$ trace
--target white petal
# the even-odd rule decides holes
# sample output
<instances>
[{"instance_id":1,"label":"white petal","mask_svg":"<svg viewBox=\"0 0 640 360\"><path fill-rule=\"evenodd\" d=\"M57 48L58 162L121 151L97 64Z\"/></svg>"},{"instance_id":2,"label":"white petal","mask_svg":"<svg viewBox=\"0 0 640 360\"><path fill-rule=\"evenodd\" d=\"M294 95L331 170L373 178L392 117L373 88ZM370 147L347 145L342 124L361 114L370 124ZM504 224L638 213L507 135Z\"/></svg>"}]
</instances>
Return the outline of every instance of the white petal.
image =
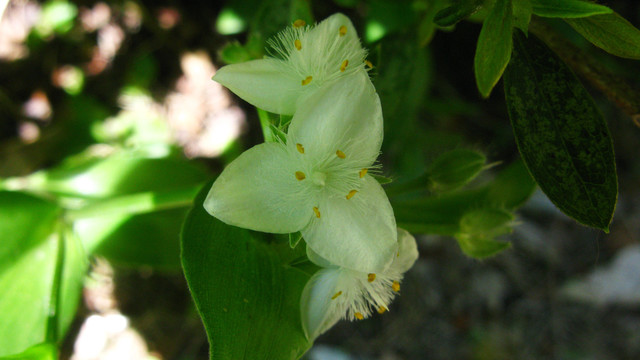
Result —
<instances>
[{"instance_id":1,"label":"white petal","mask_svg":"<svg viewBox=\"0 0 640 360\"><path fill-rule=\"evenodd\" d=\"M383 272L393 260L397 249L397 233L395 220L391 206L385 192L375 179L368 175L362 179L363 185L358 193L348 201L344 196L320 199L319 208L320 218L312 217L310 224L301 231L309 247L319 255L334 264L349 269L370 273Z\"/></svg>"},{"instance_id":2,"label":"white petal","mask_svg":"<svg viewBox=\"0 0 640 360\"><path fill-rule=\"evenodd\" d=\"M307 191L308 179L299 181L294 174L301 170L294 156L281 143L262 143L246 151L226 167L214 183L204 203L205 210L227 224L263 232L280 233L289 233L298 231L308 224L313 214L313 207L316 201L315 196Z\"/></svg>"},{"instance_id":3,"label":"white petal","mask_svg":"<svg viewBox=\"0 0 640 360\"><path fill-rule=\"evenodd\" d=\"M297 101L303 89L300 79L294 76L280 60L267 58L268 59L254 60L242 63L227 65L218 70L212 79L223 85L247 102L257 107L273 113L291 115L295 112Z\"/></svg>"},{"instance_id":4,"label":"white petal","mask_svg":"<svg viewBox=\"0 0 640 360\"><path fill-rule=\"evenodd\" d=\"M323 36L326 37L341 37L346 42L354 40L359 41L357 33L350 19L342 13L337 13L330 16L318 24L309 34L315 37ZM340 28L345 25L346 31L344 35L340 36Z\"/></svg>"},{"instance_id":5,"label":"white petal","mask_svg":"<svg viewBox=\"0 0 640 360\"><path fill-rule=\"evenodd\" d=\"M307 337L312 341L333 326L343 315L344 309L339 309L335 306L336 302L332 301L332 297L336 293L340 275L340 272L332 269L324 269L317 272L312 277L306 285L301 296L301 317L303 328Z\"/></svg>"},{"instance_id":6,"label":"white petal","mask_svg":"<svg viewBox=\"0 0 640 360\"><path fill-rule=\"evenodd\" d=\"M397 228L398 236L398 250L395 258L391 266L394 270L401 274L403 274L411 268L419 256L415 238L408 232L405 229Z\"/></svg>"},{"instance_id":7,"label":"white petal","mask_svg":"<svg viewBox=\"0 0 640 360\"><path fill-rule=\"evenodd\" d=\"M308 246L306 246L306 253L309 260L316 265L325 268L332 268L337 266L333 264L332 263L325 259L314 251Z\"/></svg>"},{"instance_id":8,"label":"white petal","mask_svg":"<svg viewBox=\"0 0 640 360\"><path fill-rule=\"evenodd\" d=\"M301 99L298 105L298 109L291 122L289 129L289 134L296 143L303 144L310 157L322 158L329 154L335 154L338 149L347 155L347 159L362 167L370 166L378 156L383 137L383 127L382 112L379 98L365 71L361 71L342 78L331 85L321 88L309 96Z\"/></svg>"}]
</instances>

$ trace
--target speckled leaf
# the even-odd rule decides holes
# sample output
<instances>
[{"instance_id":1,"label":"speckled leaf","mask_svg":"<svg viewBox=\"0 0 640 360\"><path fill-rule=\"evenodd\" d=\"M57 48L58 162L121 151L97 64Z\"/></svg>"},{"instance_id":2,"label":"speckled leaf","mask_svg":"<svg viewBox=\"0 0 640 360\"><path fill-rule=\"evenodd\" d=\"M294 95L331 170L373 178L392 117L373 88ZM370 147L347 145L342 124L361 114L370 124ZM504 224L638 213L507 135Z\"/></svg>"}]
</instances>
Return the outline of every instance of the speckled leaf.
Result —
<instances>
[{"instance_id":1,"label":"speckled leaf","mask_svg":"<svg viewBox=\"0 0 640 360\"><path fill-rule=\"evenodd\" d=\"M612 142L605 122L588 93L566 65L540 41L531 35L527 38L519 32L514 37L514 50L511 62L505 73L505 96L518 147L527 167L540 187L555 205L566 214L583 224L608 231L608 226L612 218L617 198L617 183Z\"/></svg>"},{"instance_id":2,"label":"speckled leaf","mask_svg":"<svg viewBox=\"0 0 640 360\"><path fill-rule=\"evenodd\" d=\"M511 0L496 0L493 8L485 20L478 39L474 62L474 69L477 86L480 92L483 97L488 97L502 75L510 59L512 48L512 21L513 21Z\"/></svg>"},{"instance_id":3,"label":"speckled leaf","mask_svg":"<svg viewBox=\"0 0 640 360\"><path fill-rule=\"evenodd\" d=\"M636 59L640 59L640 31L625 19L616 13L600 15L577 19L564 19L570 25L584 37L593 44L614 55L625 58Z\"/></svg>"},{"instance_id":4,"label":"speckled leaf","mask_svg":"<svg viewBox=\"0 0 640 360\"><path fill-rule=\"evenodd\" d=\"M287 257L296 255L284 241L279 247L268 244L260 238L262 234L227 225L208 214L202 206L211 184L200 192L184 224L181 239L181 258L186 279L208 335L210 347L210 359L221 360L250 360L254 359L275 360L298 360L310 346L303 332L300 317L299 298L310 274L290 266Z\"/></svg>"}]
</instances>

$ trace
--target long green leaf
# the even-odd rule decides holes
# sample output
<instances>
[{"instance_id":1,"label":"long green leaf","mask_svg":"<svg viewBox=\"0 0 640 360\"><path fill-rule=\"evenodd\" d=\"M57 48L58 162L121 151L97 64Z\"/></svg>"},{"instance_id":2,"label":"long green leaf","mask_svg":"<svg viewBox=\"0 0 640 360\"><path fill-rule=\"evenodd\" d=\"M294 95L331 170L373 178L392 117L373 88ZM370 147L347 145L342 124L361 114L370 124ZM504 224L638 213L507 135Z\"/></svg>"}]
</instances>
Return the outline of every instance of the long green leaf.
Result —
<instances>
[{"instance_id":1,"label":"long green leaf","mask_svg":"<svg viewBox=\"0 0 640 360\"><path fill-rule=\"evenodd\" d=\"M184 224L181 239L182 250L181 255L185 276L208 335L210 347L210 358L215 360L270 359L298 359L310 346L304 335L301 325L299 300L302 290L311 275L289 266L274 248L259 239L259 234L227 225L207 214L202 205L210 186L209 184L200 192ZM288 252L292 252L287 243L282 243Z\"/></svg>"},{"instance_id":2,"label":"long green leaf","mask_svg":"<svg viewBox=\"0 0 640 360\"><path fill-rule=\"evenodd\" d=\"M477 86L481 94L485 98L489 96L493 88L497 83L509 62L511 56L512 46L512 22L513 20L511 0L497 0L493 8L485 20L478 39L474 62L474 69Z\"/></svg>"},{"instance_id":3,"label":"long green leaf","mask_svg":"<svg viewBox=\"0 0 640 360\"><path fill-rule=\"evenodd\" d=\"M566 214L583 224L608 231L608 226L612 218L617 198L617 181L612 143L606 124L590 96L568 67L540 41L533 36L526 37L518 32L514 38L514 54L505 74L505 96L518 147L527 167L541 188L554 204Z\"/></svg>"},{"instance_id":4,"label":"long green leaf","mask_svg":"<svg viewBox=\"0 0 640 360\"><path fill-rule=\"evenodd\" d=\"M434 20L435 24L445 27L454 25L464 19L471 15L480 9L482 5L482 0L462 0L455 2L451 5L441 10L435 15Z\"/></svg>"},{"instance_id":5,"label":"long green leaf","mask_svg":"<svg viewBox=\"0 0 640 360\"><path fill-rule=\"evenodd\" d=\"M590 42L596 46L614 55L625 58L636 59L640 59L640 30L635 27L625 19L616 13L601 15L577 19L565 19L565 21Z\"/></svg>"},{"instance_id":6,"label":"long green leaf","mask_svg":"<svg viewBox=\"0 0 640 360\"><path fill-rule=\"evenodd\" d=\"M56 205L22 193L0 192L0 234L2 234L2 245L0 249L0 288L2 292L0 299L0 356L19 353L31 346L47 340L54 341L60 340L75 315L82 283L88 263L79 243L67 230L60 220L60 210Z\"/></svg>"},{"instance_id":7,"label":"long green leaf","mask_svg":"<svg viewBox=\"0 0 640 360\"><path fill-rule=\"evenodd\" d=\"M586 1L578 0L531 0L533 7L533 14L543 17L566 18L579 18L602 14L607 14L612 12L612 10L605 6Z\"/></svg>"}]
</instances>

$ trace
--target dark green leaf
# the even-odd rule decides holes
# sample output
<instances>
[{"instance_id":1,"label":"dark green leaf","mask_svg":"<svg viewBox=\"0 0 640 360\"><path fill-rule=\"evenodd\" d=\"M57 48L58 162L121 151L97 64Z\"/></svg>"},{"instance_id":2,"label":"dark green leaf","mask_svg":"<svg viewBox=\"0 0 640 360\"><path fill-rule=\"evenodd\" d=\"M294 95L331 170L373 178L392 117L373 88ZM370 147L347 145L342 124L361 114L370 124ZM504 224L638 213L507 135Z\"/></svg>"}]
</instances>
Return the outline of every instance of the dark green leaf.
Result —
<instances>
[{"instance_id":1,"label":"dark green leaf","mask_svg":"<svg viewBox=\"0 0 640 360\"><path fill-rule=\"evenodd\" d=\"M604 50L614 55L625 58L636 59L640 59L640 31L625 19L616 13L600 15L577 19L566 19L565 21L589 41Z\"/></svg>"},{"instance_id":2,"label":"dark green leaf","mask_svg":"<svg viewBox=\"0 0 640 360\"><path fill-rule=\"evenodd\" d=\"M445 27L454 25L460 21L463 20L477 11L482 7L482 0L462 0L454 2L451 6L439 11L435 16L434 21L437 25Z\"/></svg>"},{"instance_id":3,"label":"dark green leaf","mask_svg":"<svg viewBox=\"0 0 640 360\"><path fill-rule=\"evenodd\" d=\"M608 226L612 218L617 198L617 181L612 143L606 124L590 96L568 67L540 41L531 35L528 39L518 32L515 37L514 55L505 75L505 96L518 147L526 165L540 187L555 205L565 213L583 224L608 231Z\"/></svg>"},{"instance_id":4,"label":"dark green leaf","mask_svg":"<svg viewBox=\"0 0 640 360\"><path fill-rule=\"evenodd\" d=\"M221 58L224 63L228 64L232 64L244 62L251 60L252 58L250 54L245 47L238 42L234 41L225 45L219 52Z\"/></svg>"},{"instance_id":5,"label":"dark green leaf","mask_svg":"<svg viewBox=\"0 0 640 360\"><path fill-rule=\"evenodd\" d=\"M67 231L59 220L62 211L56 205L22 193L0 192L0 231L3 235L0 251L0 287L3 291L0 300L0 356L15 354L46 340L53 341L59 340L68 327L74 315L87 265L87 261L79 242Z\"/></svg>"},{"instance_id":6,"label":"dark green leaf","mask_svg":"<svg viewBox=\"0 0 640 360\"><path fill-rule=\"evenodd\" d=\"M4 356L0 357L0 360L15 360L19 359L24 360L54 360L58 359L57 349L54 344L46 343L42 343L33 346L18 354L8 356Z\"/></svg>"},{"instance_id":7,"label":"dark green leaf","mask_svg":"<svg viewBox=\"0 0 640 360\"><path fill-rule=\"evenodd\" d=\"M478 89L483 97L488 97L500 78L510 59L512 48L512 11L511 0L496 0L495 5L485 20L478 39L474 62L475 77Z\"/></svg>"},{"instance_id":8,"label":"dark green leaf","mask_svg":"<svg viewBox=\"0 0 640 360\"><path fill-rule=\"evenodd\" d=\"M181 256L185 276L208 335L210 347L210 358L215 360L270 359L298 359L310 346L304 335L301 325L299 301L302 289L311 276L286 264L272 246L268 245L252 232L227 225L212 217L203 209L202 204L209 190L209 184L198 195L184 225L181 238L182 251ZM285 242L283 246L292 251Z\"/></svg>"},{"instance_id":9,"label":"dark green leaf","mask_svg":"<svg viewBox=\"0 0 640 360\"><path fill-rule=\"evenodd\" d=\"M518 28L526 34L528 33L528 29L531 18L533 11L533 7L530 0L521 0L513 3L513 23L514 27Z\"/></svg>"},{"instance_id":10,"label":"dark green leaf","mask_svg":"<svg viewBox=\"0 0 640 360\"><path fill-rule=\"evenodd\" d=\"M437 12L442 6L443 0L435 0L427 2L425 10L419 25L418 32L418 43L420 46L424 46L428 45L431 41L435 33L436 27L434 22L434 18Z\"/></svg>"},{"instance_id":11,"label":"dark green leaf","mask_svg":"<svg viewBox=\"0 0 640 360\"><path fill-rule=\"evenodd\" d=\"M302 239L302 234L299 232L295 232L297 233L290 233L289 236L289 244L292 249L296 247Z\"/></svg>"},{"instance_id":12,"label":"dark green leaf","mask_svg":"<svg viewBox=\"0 0 640 360\"><path fill-rule=\"evenodd\" d=\"M484 166L486 158L483 154L469 149L456 149L445 153L440 156L432 163L427 172L430 181L434 190L449 190L460 187L464 185L473 179L480 173Z\"/></svg>"},{"instance_id":13,"label":"dark green leaf","mask_svg":"<svg viewBox=\"0 0 640 360\"><path fill-rule=\"evenodd\" d=\"M533 7L533 14L543 17L572 18L577 18L588 17L594 15L612 13L611 9L605 6L586 1L578 0L531 0Z\"/></svg>"}]
</instances>

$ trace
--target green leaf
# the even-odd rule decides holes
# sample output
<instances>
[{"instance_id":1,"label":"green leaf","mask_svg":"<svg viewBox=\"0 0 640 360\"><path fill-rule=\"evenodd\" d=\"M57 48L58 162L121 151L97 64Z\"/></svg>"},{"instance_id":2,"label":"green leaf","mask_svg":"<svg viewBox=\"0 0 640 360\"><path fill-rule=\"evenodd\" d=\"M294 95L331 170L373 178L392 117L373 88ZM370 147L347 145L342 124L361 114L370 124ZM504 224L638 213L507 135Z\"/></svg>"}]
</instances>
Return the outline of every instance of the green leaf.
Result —
<instances>
[{"instance_id":1,"label":"green leaf","mask_svg":"<svg viewBox=\"0 0 640 360\"><path fill-rule=\"evenodd\" d=\"M36 29L38 35L43 38L49 37L52 33L63 34L71 30L78 11L76 5L64 0L53 0L45 3L42 8L39 21L37 22Z\"/></svg>"},{"instance_id":2,"label":"green leaf","mask_svg":"<svg viewBox=\"0 0 640 360\"><path fill-rule=\"evenodd\" d=\"M605 6L586 1L578 0L531 0L534 14L542 17L565 18L579 18L602 14L606 14L613 13L611 9Z\"/></svg>"},{"instance_id":3,"label":"green leaf","mask_svg":"<svg viewBox=\"0 0 640 360\"><path fill-rule=\"evenodd\" d=\"M290 233L289 236L289 244L292 250L293 249L299 244L299 243L302 239L302 235L301 232L297 232L295 233Z\"/></svg>"},{"instance_id":4,"label":"green leaf","mask_svg":"<svg viewBox=\"0 0 640 360\"><path fill-rule=\"evenodd\" d=\"M247 49L237 41L235 41L225 45L219 52L221 58L224 63L228 64L232 64L244 62L251 60L252 58Z\"/></svg>"},{"instance_id":5,"label":"green leaf","mask_svg":"<svg viewBox=\"0 0 640 360\"><path fill-rule=\"evenodd\" d=\"M82 248L78 242L60 221L61 209L56 205L23 193L11 192L0 192L0 231L3 235L2 244L0 248L0 287L3 291L0 300L0 356L19 353L29 347L45 341L54 342L60 340L68 327L75 314L83 280L88 264Z\"/></svg>"},{"instance_id":6,"label":"green leaf","mask_svg":"<svg viewBox=\"0 0 640 360\"><path fill-rule=\"evenodd\" d=\"M450 190L461 187L473 179L480 173L484 166L486 158L483 154L469 149L456 149L445 153L438 157L431 165L427 171L428 179L431 181L433 189L441 191Z\"/></svg>"},{"instance_id":7,"label":"green leaf","mask_svg":"<svg viewBox=\"0 0 640 360\"><path fill-rule=\"evenodd\" d=\"M445 27L454 25L463 20L477 11L482 7L482 0L461 0L454 3L450 6L441 10L435 15L434 22L439 26Z\"/></svg>"},{"instance_id":8,"label":"green leaf","mask_svg":"<svg viewBox=\"0 0 640 360\"><path fill-rule=\"evenodd\" d=\"M609 53L620 57L634 59L640 59L640 31L625 19L616 13L611 14L592 16L591 17L575 19L565 19L565 21L584 37L593 44Z\"/></svg>"},{"instance_id":9,"label":"green leaf","mask_svg":"<svg viewBox=\"0 0 640 360\"><path fill-rule=\"evenodd\" d=\"M540 41L531 35L528 39L518 32L514 38L515 45L512 60L505 74L505 93L507 105L518 147L526 165L540 187L555 205L567 215L586 225L608 231L608 226L612 218L617 198L617 181L612 143L607 126L591 97L568 67Z\"/></svg>"},{"instance_id":10,"label":"green leaf","mask_svg":"<svg viewBox=\"0 0 640 360\"><path fill-rule=\"evenodd\" d=\"M514 27L518 28L528 35L528 29L531 18L533 11L533 7L530 0L521 0L513 3L513 23Z\"/></svg>"},{"instance_id":11,"label":"green leaf","mask_svg":"<svg viewBox=\"0 0 640 360\"><path fill-rule=\"evenodd\" d=\"M424 47L430 43L435 33L436 27L434 22L434 18L437 12L442 6L443 0L432 0L425 4L426 8L423 15L418 28L418 44Z\"/></svg>"},{"instance_id":12,"label":"green leaf","mask_svg":"<svg viewBox=\"0 0 640 360\"><path fill-rule=\"evenodd\" d=\"M469 256L474 258L481 259L489 257L498 253L511 246L509 242L500 242L493 239L496 237L511 232L511 228L509 223L513 221L513 215L508 211L498 208L481 208L471 210L464 214L460 221L460 232L455 236L463 252Z\"/></svg>"},{"instance_id":13,"label":"green leaf","mask_svg":"<svg viewBox=\"0 0 640 360\"><path fill-rule=\"evenodd\" d=\"M26 360L54 360L58 359L58 354L56 346L52 344L48 343L42 343L33 346L18 354L0 357L0 360L13 360L17 359Z\"/></svg>"},{"instance_id":14,"label":"green leaf","mask_svg":"<svg viewBox=\"0 0 640 360\"><path fill-rule=\"evenodd\" d=\"M301 293L310 275L288 265L274 247L262 241L263 235L227 225L209 215L202 206L211 184L202 189L185 221L181 238L182 251L181 256L185 276L208 335L210 347L210 359L220 360L263 359L298 359L312 345L306 340L301 326L299 301ZM285 242L284 247L293 252Z\"/></svg>"},{"instance_id":15,"label":"green leaf","mask_svg":"<svg viewBox=\"0 0 640 360\"><path fill-rule=\"evenodd\" d=\"M535 182L529 173L526 167L522 161L516 161L500 172L496 178L487 186L486 201L492 206L509 209L514 209L521 206L531 197L537 186Z\"/></svg>"},{"instance_id":16,"label":"green leaf","mask_svg":"<svg viewBox=\"0 0 640 360\"><path fill-rule=\"evenodd\" d=\"M511 56L512 46L512 11L511 0L496 0L495 5L485 20L478 39L474 62L475 75L477 86L482 96L486 98L490 95L492 89L497 83L509 62Z\"/></svg>"}]
</instances>

